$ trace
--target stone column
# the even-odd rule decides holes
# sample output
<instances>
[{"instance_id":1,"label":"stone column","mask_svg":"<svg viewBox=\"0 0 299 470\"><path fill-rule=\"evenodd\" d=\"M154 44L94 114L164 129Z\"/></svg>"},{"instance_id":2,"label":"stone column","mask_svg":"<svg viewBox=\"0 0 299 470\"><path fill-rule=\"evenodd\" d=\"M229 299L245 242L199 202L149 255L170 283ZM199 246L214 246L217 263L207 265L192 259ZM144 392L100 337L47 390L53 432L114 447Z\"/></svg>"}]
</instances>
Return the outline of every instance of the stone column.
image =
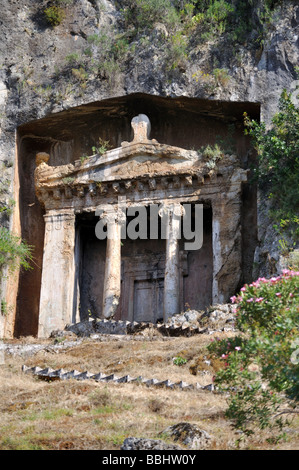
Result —
<instances>
[{"instance_id":1,"label":"stone column","mask_svg":"<svg viewBox=\"0 0 299 470\"><path fill-rule=\"evenodd\" d=\"M179 203L175 204L164 205L162 209L160 209L159 214L162 218L162 223L165 227L166 247L165 276L164 274L164 322L166 322L168 318L176 314L180 313L180 290L179 255L179 244L181 221L181 217L183 214L183 208Z\"/></svg>"},{"instance_id":2,"label":"stone column","mask_svg":"<svg viewBox=\"0 0 299 470\"><path fill-rule=\"evenodd\" d=\"M121 216L113 210L104 212L100 218L104 218L107 224L107 235L106 256L104 282L102 316L107 319L113 317L115 313L119 303L121 291Z\"/></svg>"},{"instance_id":3,"label":"stone column","mask_svg":"<svg viewBox=\"0 0 299 470\"><path fill-rule=\"evenodd\" d=\"M44 216L45 222L45 234L41 288L38 337L48 337L53 330L60 329L64 329L67 324L73 323L74 310L75 256L75 216L73 210L63 211L59 212L51 211Z\"/></svg>"}]
</instances>

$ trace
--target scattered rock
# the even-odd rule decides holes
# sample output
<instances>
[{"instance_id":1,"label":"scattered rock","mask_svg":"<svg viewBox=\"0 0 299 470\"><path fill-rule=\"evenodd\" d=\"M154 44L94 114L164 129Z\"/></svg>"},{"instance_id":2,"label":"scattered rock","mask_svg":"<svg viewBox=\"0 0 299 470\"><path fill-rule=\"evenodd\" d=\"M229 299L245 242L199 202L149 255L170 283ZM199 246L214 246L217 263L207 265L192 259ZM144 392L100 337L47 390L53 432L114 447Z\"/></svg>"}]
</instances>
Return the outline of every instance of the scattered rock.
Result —
<instances>
[{"instance_id":1,"label":"scattered rock","mask_svg":"<svg viewBox=\"0 0 299 470\"><path fill-rule=\"evenodd\" d=\"M234 329L233 324L235 320L235 316L234 309L233 305L229 304L218 304L209 308L206 312L202 311L190 310L179 314L172 317L168 319L167 324L173 327L183 326L184 328L191 327L207 327L214 331L228 331Z\"/></svg>"},{"instance_id":2,"label":"scattered rock","mask_svg":"<svg viewBox=\"0 0 299 470\"><path fill-rule=\"evenodd\" d=\"M95 335L139 335L151 337L164 335L167 336L190 336L194 334L212 333L216 331L230 331L234 330L233 323L235 319L235 315L231 304L218 304L205 311L189 310L173 316L168 319L166 323L154 324L147 322L135 322L95 319L90 319L71 325L67 325L65 331L71 332L80 337L91 337ZM59 335L64 333L52 332L51 337Z\"/></svg>"},{"instance_id":3,"label":"scattered rock","mask_svg":"<svg viewBox=\"0 0 299 470\"><path fill-rule=\"evenodd\" d=\"M142 438L130 437L125 439L121 448L121 450L184 450L180 446L173 444L168 444L161 440L157 440Z\"/></svg>"},{"instance_id":4,"label":"scattered rock","mask_svg":"<svg viewBox=\"0 0 299 470\"><path fill-rule=\"evenodd\" d=\"M56 339L71 338L75 338L77 335L71 331L63 330L55 330L51 332L50 338Z\"/></svg>"},{"instance_id":5,"label":"scattered rock","mask_svg":"<svg viewBox=\"0 0 299 470\"><path fill-rule=\"evenodd\" d=\"M162 432L162 434L167 435L175 441L178 441L189 448L195 450L203 450L207 448L211 445L211 437L206 431L199 428L195 425L189 423L183 422L169 427Z\"/></svg>"}]
</instances>

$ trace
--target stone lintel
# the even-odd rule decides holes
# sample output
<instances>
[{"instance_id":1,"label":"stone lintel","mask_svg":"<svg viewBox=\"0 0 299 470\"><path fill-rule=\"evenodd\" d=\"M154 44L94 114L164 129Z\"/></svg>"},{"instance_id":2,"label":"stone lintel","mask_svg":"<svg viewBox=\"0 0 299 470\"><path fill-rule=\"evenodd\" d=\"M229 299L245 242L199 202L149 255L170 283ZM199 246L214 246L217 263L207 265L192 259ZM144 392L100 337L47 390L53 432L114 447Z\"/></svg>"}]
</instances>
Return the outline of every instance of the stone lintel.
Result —
<instances>
[{"instance_id":1,"label":"stone lintel","mask_svg":"<svg viewBox=\"0 0 299 470\"><path fill-rule=\"evenodd\" d=\"M58 208L69 207L71 199L75 206L87 206L95 204L90 199L102 198L103 196L114 195L115 198L119 195L128 196L136 193L150 194L154 197L155 193L162 191L170 191L171 194L184 189L188 191L199 191L204 194L215 194L220 192L228 196L228 192L238 191L242 183L247 181L247 171L237 168L230 178L224 176L223 173L214 173L213 177L208 173L177 174L151 177L144 177L137 179L122 179L111 181L107 181L72 184L61 184L54 186L43 185L42 190L38 191L38 196L41 202L48 208Z\"/></svg>"}]
</instances>

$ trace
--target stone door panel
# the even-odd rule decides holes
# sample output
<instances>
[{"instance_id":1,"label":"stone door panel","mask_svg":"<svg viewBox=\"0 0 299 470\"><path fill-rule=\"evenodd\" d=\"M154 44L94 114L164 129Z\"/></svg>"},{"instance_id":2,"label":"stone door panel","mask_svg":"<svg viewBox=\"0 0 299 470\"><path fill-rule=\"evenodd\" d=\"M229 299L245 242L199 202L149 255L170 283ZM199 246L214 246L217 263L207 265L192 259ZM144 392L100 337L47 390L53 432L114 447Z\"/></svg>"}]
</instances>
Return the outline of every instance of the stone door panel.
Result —
<instances>
[{"instance_id":1,"label":"stone door panel","mask_svg":"<svg viewBox=\"0 0 299 470\"><path fill-rule=\"evenodd\" d=\"M138 280L134 282L134 296L133 319L134 321L139 322L145 321L154 323L158 320L163 318L163 300L164 282L162 278L158 280Z\"/></svg>"}]
</instances>

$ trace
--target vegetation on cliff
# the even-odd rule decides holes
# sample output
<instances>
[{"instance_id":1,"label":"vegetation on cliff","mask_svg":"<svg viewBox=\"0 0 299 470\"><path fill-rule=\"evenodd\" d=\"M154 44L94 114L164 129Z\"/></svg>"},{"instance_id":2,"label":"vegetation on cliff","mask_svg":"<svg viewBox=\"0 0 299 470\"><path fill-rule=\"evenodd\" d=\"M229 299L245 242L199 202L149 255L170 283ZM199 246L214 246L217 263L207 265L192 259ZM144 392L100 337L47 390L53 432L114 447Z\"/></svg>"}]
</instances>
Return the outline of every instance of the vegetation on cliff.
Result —
<instances>
[{"instance_id":1,"label":"vegetation on cliff","mask_svg":"<svg viewBox=\"0 0 299 470\"><path fill-rule=\"evenodd\" d=\"M162 73L169 77L174 70L185 71L193 60L197 50L208 43L216 43L218 49L230 50L230 61L238 62L237 45L245 45L248 49L262 50L265 39L277 15L282 2L278 0L252 0L248 1L232 0L117 0L115 20L110 24L103 25L98 32L85 37L87 45L83 50L67 54L64 69L57 71L57 76L62 74L85 90L88 82L94 78L108 81L109 86L115 86L120 73L128 70L128 65L138 57L142 60L151 51L153 44L159 57L159 64ZM75 0L53 0L45 6L41 5L41 21L45 20L48 26L54 28L64 23ZM225 83L229 77L228 69L219 67L215 59L213 64L206 64L205 71L199 70L196 79L202 81L206 92L211 95L220 82L213 75L226 76Z\"/></svg>"},{"instance_id":2,"label":"vegetation on cliff","mask_svg":"<svg viewBox=\"0 0 299 470\"><path fill-rule=\"evenodd\" d=\"M291 94L289 94L284 90L280 97L279 106L279 111L272 119L272 125L270 129L266 128L265 123L259 123L250 119L245 115L246 132L252 137L253 142L258 154L258 164L253 170L256 179L259 183L262 190L271 200L271 206L270 215L278 232L282 237L280 241L281 248L288 249L292 249L298 244L299 238L299 189L298 185L299 175L299 108L293 103ZM291 242L286 242L284 236L286 232L290 236Z\"/></svg>"}]
</instances>

